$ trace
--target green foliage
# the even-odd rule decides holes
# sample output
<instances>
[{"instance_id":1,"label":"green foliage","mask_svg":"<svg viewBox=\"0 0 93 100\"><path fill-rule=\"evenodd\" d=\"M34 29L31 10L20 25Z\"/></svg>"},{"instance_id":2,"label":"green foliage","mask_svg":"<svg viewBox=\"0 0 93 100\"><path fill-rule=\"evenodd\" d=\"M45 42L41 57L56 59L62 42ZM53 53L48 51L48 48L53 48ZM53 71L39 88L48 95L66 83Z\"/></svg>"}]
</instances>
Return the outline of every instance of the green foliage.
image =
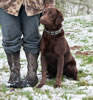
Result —
<instances>
[{"instance_id":1,"label":"green foliage","mask_svg":"<svg viewBox=\"0 0 93 100\"><path fill-rule=\"evenodd\" d=\"M66 100L71 100L72 98L70 95L69 98L66 94L62 94L64 95L60 96Z\"/></svg>"},{"instance_id":2,"label":"green foliage","mask_svg":"<svg viewBox=\"0 0 93 100\"><path fill-rule=\"evenodd\" d=\"M10 89L6 88L7 87L3 84L1 84L0 87L0 92L5 93Z\"/></svg>"},{"instance_id":3,"label":"green foliage","mask_svg":"<svg viewBox=\"0 0 93 100\"><path fill-rule=\"evenodd\" d=\"M91 46L87 45L85 47L84 45L81 49L80 47L80 51L91 50Z\"/></svg>"},{"instance_id":4,"label":"green foliage","mask_svg":"<svg viewBox=\"0 0 93 100\"><path fill-rule=\"evenodd\" d=\"M85 76L89 75L82 70L80 70L79 69L78 74L79 79L83 77L87 77Z\"/></svg>"},{"instance_id":5,"label":"green foliage","mask_svg":"<svg viewBox=\"0 0 93 100\"><path fill-rule=\"evenodd\" d=\"M9 72L8 67L4 66L1 68L0 67L0 72L7 72L5 73Z\"/></svg>"},{"instance_id":6,"label":"green foliage","mask_svg":"<svg viewBox=\"0 0 93 100\"><path fill-rule=\"evenodd\" d=\"M5 54L4 53L0 53L0 58L5 58Z\"/></svg>"},{"instance_id":7,"label":"green foliage","mask_svg":"<svg viewBox=\"0 0 93 100\"><path fill-rule=\"evenodd\" d=\"M79 81L75 84L78 85L79 87L82 86L89 86L88 82L84 80L80 80L82 81Z\"/></svg>"},{"instance_id":8,"label":"green foliage","mask_svg":"<svg viewBox=\"0 0 93 100\"><path fill-rule=\"evenodd\" d=\"M88 32L93 32L93 29L88 29Z\"/></svg>"},{"instance_id":9,"label":"green foliage","mask_svg":"<svg viewBox=\"0 0 93 100\"><path fill-rule=\"evenodd\" d=\"M83 100L93 100L93 96L89 96L82 99Z\"/></svg>"},{"instance_id":10,"label":"green foliage","mask_svg":"<svg viewBox=\"0 0 93 100\"><path fill-rule=\"evenodd\" d=\"M84 66L88 64L93 64L93 56L91 55L79 55L75 57L83 60L82 61L81 66Z\"/></svg>"}]
</instances>

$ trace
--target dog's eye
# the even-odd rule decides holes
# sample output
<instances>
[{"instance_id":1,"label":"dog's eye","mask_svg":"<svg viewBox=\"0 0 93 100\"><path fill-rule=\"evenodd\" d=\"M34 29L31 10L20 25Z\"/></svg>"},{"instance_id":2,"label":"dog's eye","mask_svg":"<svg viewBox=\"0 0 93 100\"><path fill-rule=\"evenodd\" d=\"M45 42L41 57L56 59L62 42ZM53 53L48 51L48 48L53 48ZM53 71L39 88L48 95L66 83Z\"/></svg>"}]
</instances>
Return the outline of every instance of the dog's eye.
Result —
<instances>
[{"instance_id":1,"label":"dog's eye","mask_svg":"<svg viewBox=\"0 0 93 100\"><path fill-rule=\"evenodd\" d=\"M45 14L47 12L45 8L42 13Z\"/></svg>"},{"instance_id":2,"label":"dog's eye","mask_svg":"<svg viewBox=\"0 0 93 100\"><path fill-rule=\"evenodd\" d=\"M51 11L48 13L51 14L53 12Z\"/></svg>"}]
</instances>

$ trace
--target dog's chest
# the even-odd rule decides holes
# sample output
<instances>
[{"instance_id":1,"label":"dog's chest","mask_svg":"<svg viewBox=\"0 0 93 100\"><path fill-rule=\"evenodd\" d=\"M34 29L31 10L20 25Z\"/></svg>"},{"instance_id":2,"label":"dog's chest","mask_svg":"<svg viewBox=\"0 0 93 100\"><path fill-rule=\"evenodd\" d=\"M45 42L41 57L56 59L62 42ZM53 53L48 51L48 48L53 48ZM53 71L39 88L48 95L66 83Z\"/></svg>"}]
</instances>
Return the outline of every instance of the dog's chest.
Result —
<instances>
[{"instance_id":1,"label":"dog's chest","mask_svg":"<svg viewBox=\"0 0 93 100\"><path fill-rule=\"evenodd\" d=\"M55 52L55 46L56 44L54 40L50 40L48 41L47 41L45 45L44 54L47 60L52 59L50 60L55 61L56 60L56 56L57 56Z\"/></svg>"},{"instance_id":2,"label":"dog's chest","mask_svg":"<svg viewBox=\"0 0 93 100\"><path fill-rule=\"evenodd\" d=\"M54 53L55 45L56 45L54 40L48 40L45 45L45 52L48 53Z\"/></svg>"}]
</instances>

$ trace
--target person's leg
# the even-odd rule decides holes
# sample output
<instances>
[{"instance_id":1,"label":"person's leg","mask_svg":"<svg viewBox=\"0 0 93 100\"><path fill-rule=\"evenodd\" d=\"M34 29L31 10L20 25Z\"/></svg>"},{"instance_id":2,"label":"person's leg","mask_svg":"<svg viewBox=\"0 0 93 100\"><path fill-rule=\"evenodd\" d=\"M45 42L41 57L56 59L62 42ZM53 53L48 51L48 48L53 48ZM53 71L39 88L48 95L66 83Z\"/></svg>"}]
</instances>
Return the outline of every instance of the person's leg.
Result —
<instances>
[{"instance_id":1,"label":"person's leg","mask_svg":"<svg viewBox=\"0 0 93 100\"><path fill-rule=\"evenodd\" d=\"M37 69L38 67L37 60L40 48L40 35L38 29L40 20L40 16L39 14L34 16L27 16L25 12L24 7L22 9L21 16L22 22L23 38L23 46L26 56L28 64L28 70L27 75L23 83L25 84L23 85L24 87L28 85L29 84L30 86L34 86L36 85L38 81L37 74Z\"/></svg>"},{"instance_id":2,"label":"person's leg","mask_svg":"<svg viewBox=\"0 0 93 100\"><path fill-rule=\"evenodd\" d=\"M38 54L40 50L40 36L38 28L40 23L40 14L39 14L32 16L27 16L25 11L24 8L25 7L22 7L21 20L22 18L21 22L22 20L22 24L23 36L24 36L23 39L23 43L24 51L27 52L31 52L33 54Z\"/></svg>"},{"instance_id":3,"label":"person's leg","mask_svg":"<svg viewBox=\"0 0 93 100\"><path fill-rule=\"evenodd\" d=\"M10 69L10 75L9 82L11 85L9 86L13 86L12 85L16 87L17 85L16 83L19 83L20 79L20 50L22 43L21 36L22 34L20 25L20 21L19 17L16 17L8 14L2 9L0 9L0 22L2 26L2 31L3 41L3 45L5 52L7 56L8 62ZM16 84L16 86L14 85Z\"/></svg>"}]
</instances>

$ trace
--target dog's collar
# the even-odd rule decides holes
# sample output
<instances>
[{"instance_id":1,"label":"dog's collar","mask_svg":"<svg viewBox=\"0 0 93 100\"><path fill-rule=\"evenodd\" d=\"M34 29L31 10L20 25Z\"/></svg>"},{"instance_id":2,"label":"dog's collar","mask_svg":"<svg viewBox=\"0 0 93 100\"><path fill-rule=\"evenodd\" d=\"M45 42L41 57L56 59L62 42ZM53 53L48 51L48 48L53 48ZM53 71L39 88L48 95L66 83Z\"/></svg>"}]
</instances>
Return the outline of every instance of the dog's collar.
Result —
<instances>
[{"instance_id":1,"label":"dog's collar","mask_svg":"<svg viewBox=\"0 0 93 100\"><path fill-rule=\"evenodd\" d=\"M51 35L56 35L60 33L63 28L61 27L59 30L55 31L49 31L45 29L45 33L46 32Z\"/></svg>"}]
</instances>

